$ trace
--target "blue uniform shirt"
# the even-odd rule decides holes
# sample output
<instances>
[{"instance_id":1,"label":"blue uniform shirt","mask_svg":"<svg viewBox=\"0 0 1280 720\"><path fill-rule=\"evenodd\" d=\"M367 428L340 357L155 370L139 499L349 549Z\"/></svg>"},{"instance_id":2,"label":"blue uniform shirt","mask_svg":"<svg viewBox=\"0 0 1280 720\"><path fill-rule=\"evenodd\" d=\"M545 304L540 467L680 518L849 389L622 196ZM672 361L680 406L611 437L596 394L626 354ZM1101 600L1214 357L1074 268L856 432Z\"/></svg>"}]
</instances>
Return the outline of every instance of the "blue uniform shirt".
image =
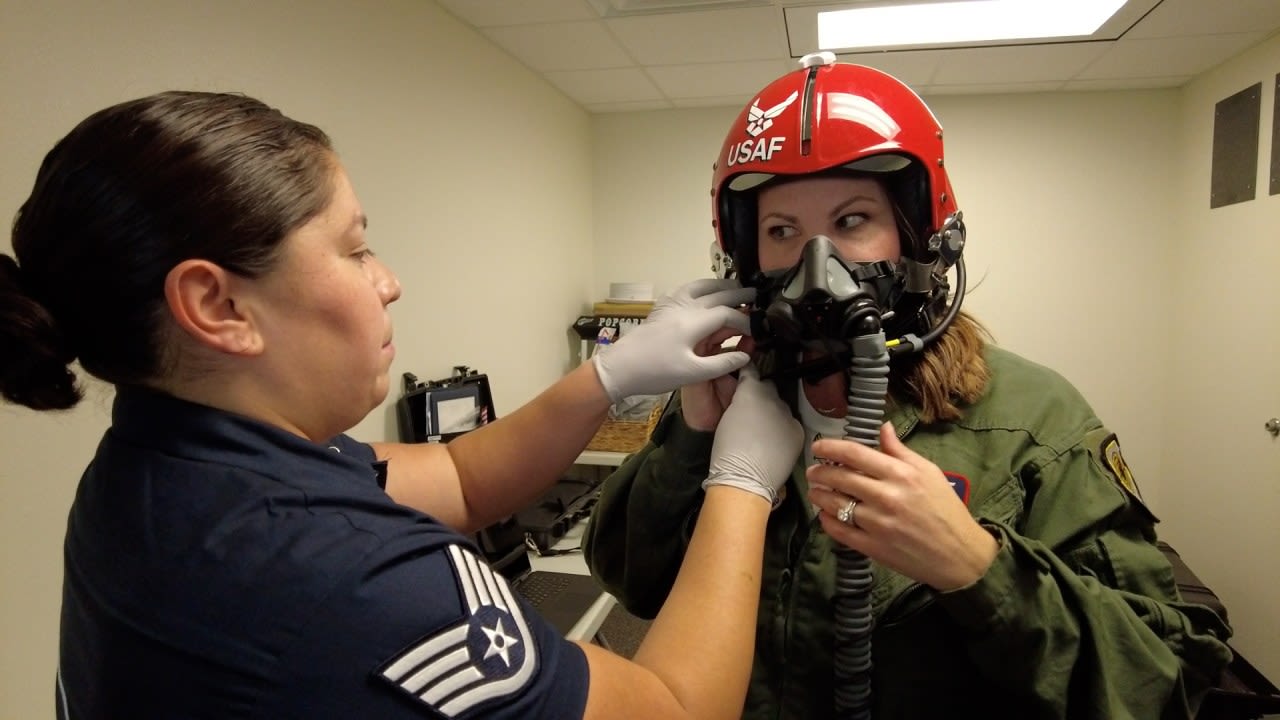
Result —
<instances>
[{"instance_id":1,"label":"blue uniform shirt","mask_svg":"<svg viewBox=\"0 0 1280 720\"><path fill-rule=\"evenodd\" d=\"M68 520L58 679L58 711L67 718L380 718L574 718L582 716L588 687L585 655L518 600L505 581L478 559L471 541L430 517L395 503L377 485L371 448L344 435L320 445L252 420L137 388L120 388L113 409L113 420L79 486Z\"/></svg>"}]
</instances>

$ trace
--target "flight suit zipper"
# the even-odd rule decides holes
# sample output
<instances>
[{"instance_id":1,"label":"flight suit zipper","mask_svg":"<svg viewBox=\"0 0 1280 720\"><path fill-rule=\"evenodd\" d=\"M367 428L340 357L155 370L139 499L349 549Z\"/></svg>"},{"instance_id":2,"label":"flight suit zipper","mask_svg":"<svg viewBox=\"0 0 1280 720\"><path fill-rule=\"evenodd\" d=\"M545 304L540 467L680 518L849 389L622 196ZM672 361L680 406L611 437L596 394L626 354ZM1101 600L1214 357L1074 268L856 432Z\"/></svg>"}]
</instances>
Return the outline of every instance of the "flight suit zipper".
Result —
<instances>
[{"instance_id":1,"label":"flight suit zipper","mask_svg":"<svg viewBox=\"0 0 1280 720\"><path fill-rule=\"evenodd\" d=\"M774 709L774 718L781 718L787 702L787 690L789 685L788 656L792 615L797 602L798 584L794 580L798 572L796 568L803 550L807 547L813 534L821 531L818 518L808 515L808 503L797 497L799 508L797 522L788 540L784 566L779 575L778 587L775 598L779 609L772 619L773 646L778 658L777 666L779 678L776 690L777 703ZM919 420L913 416L909 416L894 427L899 440L903 440L914 428Z\"/></svg>"},{"instance_id":2,"label":"flight suit zipper","mask_svg":"<svg viewBox=\"0 0 1280 720\"><path fill-rule=\"evenodd\" d=\"M930 588L919 583L914 583L907 586L887 603L883 611L878 614L879 619L876 624L884 628L894 627L909 619L933 604L934 598L930 596L909 612L899 617L894 617L894 614L916 596L922 593L929 594L933 592Z\"/></svg>"},{"instance_id":3,"label":"flight suit zipper","mask_svg":"<svg viewBox=\"0 0 1280 720\"><path fill-rule=\"evenodd\" d=\"M809 526L798 522L793 528L788 540L784 566L779 575L777 598L781 610L775 617L774 631L777 635L776 649L778 654L779 680L777 694L776 717L781 718L786 701L786 692L789 684L788 659L792 614L796 604L796 595L799 587L794 581L796 574L796 566L810 534ZM801 502L799 505L801 516L806 512L807 504Z\"/></svg>"},{"instance_id":4,"label":"flight suit zipper","mask_svg":"<svg viewBox=\"0 0 1280 720\"><path fill-rule=\"evenodd\" d=\"M773 621L774 625L773 629L775 650L779 658L785 663L786 653L786 632L790 607L787 601L789 592L791 587L792 571L790 567L784 567L780 573L775 600L779 609L774 615Z\"/></svg>"}]
</instances>

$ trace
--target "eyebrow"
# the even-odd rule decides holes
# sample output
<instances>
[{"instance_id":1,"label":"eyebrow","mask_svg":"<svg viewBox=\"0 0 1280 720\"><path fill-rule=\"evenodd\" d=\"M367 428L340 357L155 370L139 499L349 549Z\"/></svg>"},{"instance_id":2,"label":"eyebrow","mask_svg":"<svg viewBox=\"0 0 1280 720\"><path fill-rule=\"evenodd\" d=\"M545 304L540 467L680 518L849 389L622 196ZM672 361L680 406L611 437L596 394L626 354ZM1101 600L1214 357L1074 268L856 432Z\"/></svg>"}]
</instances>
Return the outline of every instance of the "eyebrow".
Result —
<instances>
[{"instance_id":1,"label":"eyebrow","mask_svg":"<svg viewBox=\"0 0 1280 720\"><path fill-rule=\"evenodd\" d=\"M831 217L837 217L851 206L863 201L867 201L873 204L879 204L879 200L875 197L868 195L863 195L859 194L852 197L836 206L831 213Z\"/></svg>"},{"instance_id":2,"label":"eyebrow","mask_svg":"<svg viewBox=\"0 0 1280 720\"><path fill-rule=\"evenodd\" d=\"M794 224L798 222L798 217L779 212L769 212L762 217L760 223L773 218L779 219L785 222Z\"/></svg>"},{"instance_id":3,"label":"eyebrow","mask_svg":"<svg viewBox=\"0 0 1280 720\"><path fill-rule=\"evenodd\" d=\"M858 194L838 204L830 213L830 217L837 217L851 206L861 201L867 201L875 204L879 204L879 200L875 197L868 195ZM778 211L770 211L761 218L761 222L771 218L775 218L793 224L798 222L798 216L792 215Z\"/></svg>"},{"instance_id":4,"label":"eyebrow","mask_svg":"<svg viewBox=\"0 0 1280 720\"><path fill-rule=\"evenodd\" d=\"M362 213L357 213L353 219L349 227L355 228L354 227L358 226L362 229L367 229L368 225L368 217Z\"/></svg>"}]
</instances>

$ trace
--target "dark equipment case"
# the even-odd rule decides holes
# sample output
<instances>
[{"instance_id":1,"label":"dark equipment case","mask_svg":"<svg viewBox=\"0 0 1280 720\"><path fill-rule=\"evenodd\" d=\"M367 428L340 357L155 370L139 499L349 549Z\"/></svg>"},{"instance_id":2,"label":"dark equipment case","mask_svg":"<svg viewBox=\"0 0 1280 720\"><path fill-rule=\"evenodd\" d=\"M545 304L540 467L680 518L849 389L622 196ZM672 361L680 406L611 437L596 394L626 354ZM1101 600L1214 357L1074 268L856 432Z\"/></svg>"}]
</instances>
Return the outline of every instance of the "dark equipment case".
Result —
<instances>
[{"instance_id":1,"label":"dark equipment case","mask_svg":"<svg viewBox=\"0 0 1280 720\"><path fill-rule=\"evenodd\" d=\"M1239 652L1232 648L1233 660L1204 700L1195 720L1255 720L1274 714L1280 714L1280 690L1247 661ZM1220 599L1186 564L1179 555L1168 543L1160 541L1158 545L1172 565L1176 583L1184 601L1206 605L1226 620L1227 611Z\"/></svg>"}]
</instances>

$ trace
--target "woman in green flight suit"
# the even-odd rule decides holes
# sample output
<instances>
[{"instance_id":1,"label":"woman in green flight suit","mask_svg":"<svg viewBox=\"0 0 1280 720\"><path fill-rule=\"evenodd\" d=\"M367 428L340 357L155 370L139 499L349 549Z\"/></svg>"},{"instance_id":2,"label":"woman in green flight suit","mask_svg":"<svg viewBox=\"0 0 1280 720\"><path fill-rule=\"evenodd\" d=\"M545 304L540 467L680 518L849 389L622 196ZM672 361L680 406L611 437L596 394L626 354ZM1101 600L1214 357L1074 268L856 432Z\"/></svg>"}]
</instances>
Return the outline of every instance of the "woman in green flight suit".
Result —
<instances>
[{"instance_id":1,"label":"woman in green flight suit","mask_svg":"<svg viewBox=\"0 0 1280 720\"><path fill-rule=\"evenodd\" d=\"M943 717L957 712L992 718L1189 718L1230 657L1228 626L1207 608L1180 602L1170 566L1156 545L1155 518L1142 502L1113 435L1076 390L1057 373L992 345L979 323L958 309L964 284L951 294L947 274L961 259L964 229L943 164L942 130L926 105L904 83L871 68L839 63L825 56L771 83L738 115L713 173L713 205L720 248L738 278L763 290L756 303L767 303L773 283L799 262L823 262L823 247L877 294L886 334L917 350L892 356L879 449L845 439L847 367L816 343L785 345L756 331L743 348L754 344L810 438L768 526L755 662L744 718L834 718L835 547L849 547L871 560L870 709L874 719ZM729 377L683 388L643 447L606 482L584 543L592 573L634 614L651 617L663 603L681 561L700 502L713 433L735 382Z\"/></svg>"}]
</instances>

